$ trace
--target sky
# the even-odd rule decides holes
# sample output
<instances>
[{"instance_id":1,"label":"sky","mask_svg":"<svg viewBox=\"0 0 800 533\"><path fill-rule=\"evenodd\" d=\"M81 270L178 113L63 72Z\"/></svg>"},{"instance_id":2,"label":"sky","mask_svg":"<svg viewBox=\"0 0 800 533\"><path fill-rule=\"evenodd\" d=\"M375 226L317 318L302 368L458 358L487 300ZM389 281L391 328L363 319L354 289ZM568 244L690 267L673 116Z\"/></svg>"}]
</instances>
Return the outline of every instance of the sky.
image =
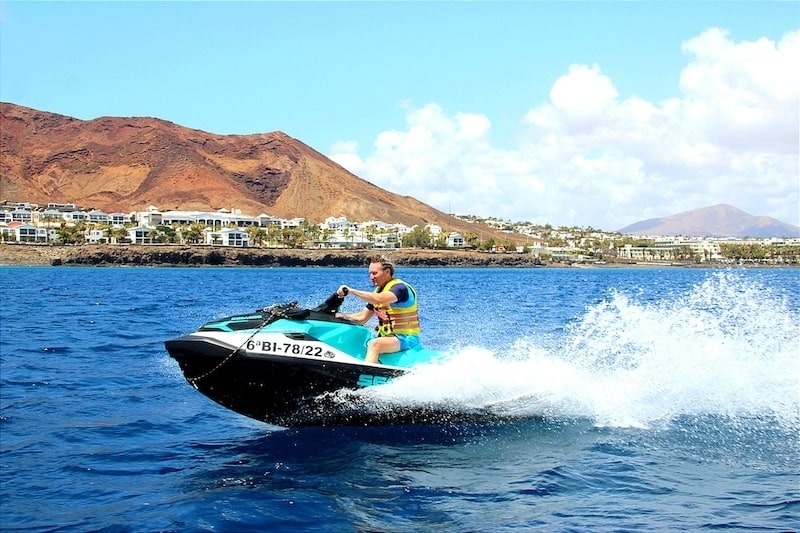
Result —
<instances>
[{"instance_id":1,"label":"sky","mask_svg":"<svg viewBox=\"0 0 800 533\"><path fill-rule=\"evenodd\" d=\"M381 188L418 199L444 212L560 226L580 226L612 231L639 221L723 203L800 226L800 1L555 2L518 0L513 2L34 2L0 1L0 100L85 120L106 116L154 117L219 135L285 132Z\"/></svg>"}]
</instances>

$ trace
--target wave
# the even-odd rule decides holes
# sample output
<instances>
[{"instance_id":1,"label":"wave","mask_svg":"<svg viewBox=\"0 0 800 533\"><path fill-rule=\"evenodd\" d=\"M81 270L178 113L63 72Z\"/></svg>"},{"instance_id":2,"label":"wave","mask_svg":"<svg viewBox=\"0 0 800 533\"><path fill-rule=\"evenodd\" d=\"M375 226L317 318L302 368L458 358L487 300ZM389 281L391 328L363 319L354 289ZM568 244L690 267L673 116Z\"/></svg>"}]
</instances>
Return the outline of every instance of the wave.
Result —
<instances>
[{"instance_id":1,"label":"wave","mask_svg":"<svg viewBox=\"0 0 800 533\"><path fill-rule=\"evenodd\" d=\"M800 429L800 363L797 352L800 324L799 314L787 295L731 272L718 272L682 293L674 294L655 301L643 301L642 295L613 289L603 301L591 306L557 335L518 338L508 346L497 348L474 346L454 349L439 362L419 367L409 374L384 385L355 392L365 405L389 409L396 405L445 407L454 410L480 410L503 417L566 417L589 418L598 426L645 428L687 416L718 416L768 419L787 429Z\"/></svg>"}]
</instances>

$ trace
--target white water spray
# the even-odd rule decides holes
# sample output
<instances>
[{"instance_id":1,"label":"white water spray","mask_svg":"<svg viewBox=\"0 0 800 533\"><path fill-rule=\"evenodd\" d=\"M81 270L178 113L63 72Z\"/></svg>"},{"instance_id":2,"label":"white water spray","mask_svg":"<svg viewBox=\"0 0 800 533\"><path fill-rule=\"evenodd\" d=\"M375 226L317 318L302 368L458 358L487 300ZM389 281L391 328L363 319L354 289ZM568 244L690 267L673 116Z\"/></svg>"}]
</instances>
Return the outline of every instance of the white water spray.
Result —
<instances>
[{"instance_id":1,"label":"white water spray","mask_svg":"<svg viewBox=\"0 0 800 533\"><path fill-rule=\"evenodd\" d=\"M682 416L768 417L789 428L800 428L800 322L798 309L792 309L787 297L733 273L716 273L687 292L659 301L642 303L620 291L612 293L607 300L587 309L584 315L568 327L560 339L519 338L507 353L476 347L460 349L438 364L427 365L391 383L357 392L371 403L440 406L461 409L483 409L502 416L586 417L599 426L646 427Z\"/></svg>"}]
</instances>

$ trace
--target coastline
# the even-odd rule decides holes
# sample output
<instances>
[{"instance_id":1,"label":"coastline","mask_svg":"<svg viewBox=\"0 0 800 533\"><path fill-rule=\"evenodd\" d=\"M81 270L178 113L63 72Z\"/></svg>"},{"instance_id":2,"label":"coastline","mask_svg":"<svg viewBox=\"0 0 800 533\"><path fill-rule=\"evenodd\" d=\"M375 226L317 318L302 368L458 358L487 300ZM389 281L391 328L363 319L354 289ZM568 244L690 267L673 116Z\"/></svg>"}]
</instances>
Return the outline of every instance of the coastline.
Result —
<instances>
[{"instance_id":1,"label":"coastline","mask_svg":"<svg viewBox=\"0 0 800 533\"><path fill-rule=\"evenodd\" d=\"M401 266L452 267L497 267L501 266L524 267L539 266L535 257L525 254L507 254L470 251L406 249L378 250L354 249L344 250L324 250L268 248L235 248L204 246L166 245L83 245L73 246L2 243L0 247L0 266L177 266L284 267L363 267L371 257L381 254Z\"/></svg>"},{"instance_id":2,"label":"coastline","mask_svg":"<svg viewBox=\"0 0 800 533\"><path fill-rule=\"evenodd\" d=\"M233 248L206 246L164 245L79 245L75 246L2 243L0 247L0 266L141 266L164 267L176 266L279 267L363 267L371 257L381 253L401 267L535 267L578 268L663 267L729 267L734 265L682 263L641 263L619 262L572 264L557 262L542 262L530 254L510 253L492 253L463 250L439 250L405 249L377 250L353 249L343 250L256 248ZM755 267L770 267L774 265L747 265ZM789 267L798 265L775 265Z\"/></svg>"}]
</instances>

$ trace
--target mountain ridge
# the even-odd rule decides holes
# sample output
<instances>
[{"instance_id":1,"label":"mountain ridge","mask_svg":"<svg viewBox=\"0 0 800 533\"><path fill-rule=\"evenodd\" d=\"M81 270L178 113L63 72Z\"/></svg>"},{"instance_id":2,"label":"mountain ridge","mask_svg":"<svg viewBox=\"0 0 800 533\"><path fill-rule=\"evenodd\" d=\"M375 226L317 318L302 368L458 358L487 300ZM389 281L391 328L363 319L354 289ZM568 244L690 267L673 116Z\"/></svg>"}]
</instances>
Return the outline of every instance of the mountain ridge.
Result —
<instances>
[{"instance_id":1,"label":"mountain ridge","mask_svg":"<svg viewBox=\"0 0 800 533\"><path fill-rule=\"evenodd\" d=\"M688 211L672 215L644 220L627 226L617 231L624 234L673 236L758 238L779 237L800 237L800 227L788 224L767 216L754 216L728 204L718 204Z\"/></svg>"},{"instance_id":2,"label":"mountain ridge","mask_svg":"<svg viewBox=\"0 0 800 533\"><path fill-rule=\"evenodd\" d=\"M202 210L237 209L255 216L263 213L286 219L301 217L318 224L331 216L342 216L354 221L377 220L409 226L435 224L449 231L481 232L488 236L518 241L521 236L504 233L485 225L468 222L444 213L411 197L387 191L353 174L312 148L282 132L241 135L219 135L185 127L160 119L148 117L105 117L83 120L3 102L0 106L0 154L0 201L24 201L36 203L72 203L109 212L143 210L152 205L164 210Z\"/></svg>"}]
</instances>

